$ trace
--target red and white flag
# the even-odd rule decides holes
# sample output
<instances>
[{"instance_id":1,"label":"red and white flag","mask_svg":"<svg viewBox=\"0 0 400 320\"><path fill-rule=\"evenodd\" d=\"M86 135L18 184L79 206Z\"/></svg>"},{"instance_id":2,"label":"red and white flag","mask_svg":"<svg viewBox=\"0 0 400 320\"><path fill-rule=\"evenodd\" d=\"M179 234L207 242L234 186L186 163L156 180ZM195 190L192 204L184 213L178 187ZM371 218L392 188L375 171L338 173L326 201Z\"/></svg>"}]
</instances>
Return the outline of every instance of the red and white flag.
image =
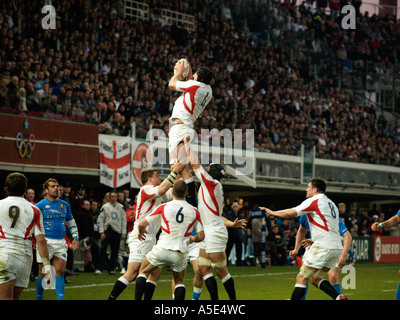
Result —
<instances>
[{"instance_id":1,"label":"red and white flag","mask_svg":"<svg viewBox=\"0 0 400 320\"><path fill-rule=\"evenodd\" d=\"M130 137L126 137L103 135L99 134L99 151L100 173L100 181L101 183L113 188L117 188L125 184L130 183L130 172L131 174L130 165L131 139Z\"/></svg>"}]
</instances>

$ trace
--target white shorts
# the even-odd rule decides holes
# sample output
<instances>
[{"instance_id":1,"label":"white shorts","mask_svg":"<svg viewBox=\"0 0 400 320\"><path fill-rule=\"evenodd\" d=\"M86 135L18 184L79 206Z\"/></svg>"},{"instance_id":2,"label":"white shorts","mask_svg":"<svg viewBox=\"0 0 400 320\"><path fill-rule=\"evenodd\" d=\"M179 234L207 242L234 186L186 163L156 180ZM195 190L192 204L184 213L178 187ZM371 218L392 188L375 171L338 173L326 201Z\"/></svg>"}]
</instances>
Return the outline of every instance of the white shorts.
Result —
<instances>
[{"instance_id":1,"label":"white shorts","mask_svg":"<svg viewBox=\"0 0 400 320\"><path fill-rule=\"evenodd\" d=\"M67 259L67 253L68 247L65 239L54 239L46 238L48 248L49 252L49 258L52 259L53 257L57 257L66 261ZM38 263L43 263L42 259L39 253L38 249L36 249L36 258Z\"/></svg>"},{"instance_id":2,"label":"white shorts","mask_svg":"<svg viewBox=\"0 0 400 320\"><path fill-rule=\"evenodd\" d=\"M218 229L212 229L208 228L204 227L205 237L203 241L201 242L202 246L201 248L205 249L207 253L214 253L225 252L226 248L226 245L228 241L228 233L226 227L216 228Z\"/></svg>"},{"instance_id":3,"label":"white shorts","mask_svg":"<svg viewBox=\"0 0 400 320\"><path fill-rule=\"evenodd\" d=\"M169 138L168 146L169 146L170 159L170 163L174 163L172 162L177 159L177 155L171 155L171 152L175 150L175 149L179 144L180 142L184 141L185 137L189 136L191 142L194 137L197 134L195 130L189 126L185 124L175 124L171 126L171 124L170 123L170 128L168 136Z\"/></svg>"},{"instance_id":4,"label":"white shorts","mask_svg":"<svg viewBox=\"0 0 400 320\"><path fill-rule=\"evenodd\" d=\"M319 270L325 267L331 269L337 268L337 261L341 255L342 249L330 249L325 247L318 243L314 243L305 253L303 257L303 264L309 267L314 268Z\"/></svg>"},{"instance_id":5,"label":"white shorts","mask_svg":"<svg viewBox=\"0 0 400 320\"><path fill-rule=\"evenodd\" d=\"M200 242L196 242L190 243L188 246L189 251L188 256L189 261L198 260L199 256L199 252L201 247L201 243L204 241Z\"/></svg>"},{"instance_id":6,"label":"white shorts","mask_svg":"<svg viewBox=\"0 0 400 320\"><path fill-rule=\"evenodd\" d=\"M149 262L154 266L158 267L162 267L166 264L169 264L171 269L175 272L180 272L186 269L187 265L188 253L183 253L179 251L174 251L162 248L161 246L155 245L152 249L146 256Z\"/></svg>"},{"instance_id":7,"label":"white shorts","mask_svg":"<svg viewBox=\"0 0 400 320\"><path fill-rule=\"evenodd\" d=\"M142 263L147 254L150 252L156 243L156 237L154 236L150 236L146 233L146 240L142 241L140 241L137 237L137 233L135 237L133 233L132 233L128 240L129 252L128 264L129 263Z\"/></svg>"},{"instance_id":8,"label":"white shorts","mask_svg":"<svg viewBox=\"0 0 400 320\"><path fill-rule=\"evenodd\" d=\"M33 259L33 255L27 255L17 251L4 248L0 248L0 284L15 280L14 286L17 287L27 288L29 283L31 268Z\"/></svg>"}]
</instances>

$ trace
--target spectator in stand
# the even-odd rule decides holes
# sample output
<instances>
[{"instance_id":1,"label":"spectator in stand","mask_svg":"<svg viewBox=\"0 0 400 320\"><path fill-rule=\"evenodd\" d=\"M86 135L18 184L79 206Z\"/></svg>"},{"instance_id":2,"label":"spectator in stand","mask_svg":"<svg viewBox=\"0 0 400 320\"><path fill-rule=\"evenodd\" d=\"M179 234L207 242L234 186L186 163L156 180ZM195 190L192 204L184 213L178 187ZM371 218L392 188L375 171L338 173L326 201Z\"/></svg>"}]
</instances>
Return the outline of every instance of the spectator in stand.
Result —
<instances>
[{"instance_id":1,"label":"spectator in stand","mask_svg":"<svg viewBox=\"0 0 400 320\"><path fill-rule=\"evenodd\" d=\"M35 205L37 203L33 200L35 200L35 193L34 189L30 188L29 187L26 191L25 198L26 200Z\"/></svg>"},{"instance_id":2,"label":"spectator in stand","mask_svg":"<svg viewBox=\"0 0 400 320\"><path fill-rule=\"evenodd\" d=\"M123 205L125 211L129 208L129 204L128 203L125 199L125 192L122 190L121 190L117 192L117 201L121 204Z\"/></svg>"},{"instance_id":3,"label":"spectator in stand","mask_svg":"<svg viewBox=\"0 0 400 320\"><path fill-rule=\"evenodd\" d=\"M345 203L339 203L338 206L339 212L339 216L342 221L350 232L352 225L351 219L350 215L346 209L347 208Z\"/></svg>"},{"instance_id":4,"label":"spectator in stand","mask_svg":"<svg viewBox=\"0 0 400 320\"><path fill-rule=\"evenodd\" d=\"M99 260L99 266L95 273L96 274L101 274L104 268L106 268L107 252L108 245L110 245L111 251L110 265L108 269L109 274L113 275L116 271L115 269L117 264L118 254L120 246L120 240L125 240L126 234L126 214L123 205L117 202L117 191L110 191L110 202L105 203L101 208L99 216L97 221L99 228L101 242L101 246Z\"/></svg>"},{"instance_id":5,"label":"spectator in stand","mask_svg":"<svg viewBox=\"0 0 400 320\"><path fill-rule=\"evenodd\" d=\"M97 223L97 219L100 213L98 201L94 200L91 200L90 207L90 211L93 222L93 227L91 252L93 265L96 271L98 269L99 251L100 250L99 243L100 236L99 232L99 228Z\"/></svg>"},{"instance_id":6,"label":"spectator in stand","mask_svg":"<svg viewBox=\"0 0 400 320\"><path fill-rule=\"evenodd\" d=\"M236 260L236 266L242 266L242 262L243 240L245 236L244 231L245 230L233 228L228 228L228 241L226 247L225 253L228 260L233 246L235 246ZM235 221L237 219L242 221L243 217L239 211L240 207L238 202L233 202L231 206L231 210L226 213L223 213L222 216L231 221Z\"/></svg>"},{"instance_id":7,"label":"spectator in stand","mask_svg":"<svg viewBox=\"0 0 400 320\"><path fill-rule=\"evenodd\" d=\"M271 259L271 265L283 265L285 264L287 260L286 239L285 235L281 230L280 225L276 224L272 226L271 233L268 234L267 239L269 243Z\"/></svg>"},{"instance_id":8,"label":"spectator in stand","mask_svg":"<svg viewBox=\"0 0 400 320\"><path fill-rule=\"evenodd\" d=\"M93 264L91 252L92 238L94 230L94 225L90 210L90 201L86 199L82 200L82 205L80 209L75 213L75 219L79 232L79 238L81 245L84 249L84 270L87 272L94 272L95 270Z\"/></svg>"}]
</instances>

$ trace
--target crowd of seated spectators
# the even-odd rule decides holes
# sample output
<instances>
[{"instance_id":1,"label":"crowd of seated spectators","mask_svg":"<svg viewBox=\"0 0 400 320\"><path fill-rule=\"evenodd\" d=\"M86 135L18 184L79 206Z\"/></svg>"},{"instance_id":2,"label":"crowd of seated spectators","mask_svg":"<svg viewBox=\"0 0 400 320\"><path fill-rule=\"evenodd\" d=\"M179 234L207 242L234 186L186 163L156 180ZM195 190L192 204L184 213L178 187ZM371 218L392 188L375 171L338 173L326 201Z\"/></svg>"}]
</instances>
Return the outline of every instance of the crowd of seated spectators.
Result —
<instances>
[{"instance_id":1,"label":"crowd of seated spectators","mask_svg":"<svg viewBox=\"0 0 400 320\"><path fill-rule=\"evenodd\" d=\"M66 119L98 125L100 134L129 135L132 123L137 123L136 134L145 134L150 127L163 129L168 134L168 119L177 95L167 88L176 59L187 57L194 69L202 65L210 66L216 77L213 86L213 100L196 122L195 129L255 129L255 150L296 155L302 144L309 148L316 145L316 157L392 165L399 165L400 153L400 127L389 122L374 104L358 104L337 85L343 71L356 72L354 67L373 61L389 67L400 60L400 26L396 19L358 14L356 30L342 30L338 12L325 13L326 2L318 1L315 8L312 0L306 0L300 6L293 3L268 0L260 1L206 1L172 1L147 0L150 8L167 8L195 15L196 31L189 32L174 25L170 27L153 15L148 22L125 17L122 1L67 0L56 2L57 21L55 30L42 28L41 1L14 0L0 3L0 111L26 114L55 119Z\"/></svg>"}]
</instances>

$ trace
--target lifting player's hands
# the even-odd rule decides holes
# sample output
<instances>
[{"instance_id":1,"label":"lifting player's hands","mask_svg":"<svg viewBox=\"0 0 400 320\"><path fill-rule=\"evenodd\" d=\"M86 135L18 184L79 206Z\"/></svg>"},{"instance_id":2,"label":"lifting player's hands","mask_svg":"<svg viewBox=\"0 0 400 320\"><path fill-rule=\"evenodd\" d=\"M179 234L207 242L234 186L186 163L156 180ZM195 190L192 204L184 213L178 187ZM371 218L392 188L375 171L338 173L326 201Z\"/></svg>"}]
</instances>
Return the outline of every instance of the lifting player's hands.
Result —
<instances>
[{"instance_id":1,"label":"lifting player's hands","mask_svg":"<svg viewBox=\"0 0 400 320\"><path fill-rule=\"evenodd\" d=\"M176 171L178 173L182 172L184 169L186 165L178 160L173 166L171 169L172 171Z\"/></svg>"},{"instance_id":2,"label":"lifting player's hands","mask_svg":"<svg viewBox=\"0 0 400 320\"><path fill-rule=\"evenodd\" d=\"M185 72L189 67L189 71L188 74L184 80L186 81L193 78L192 71L190 65L185 68L185 67L182 61L180 60L176 62L174 67L176 71L176 74L180 75L185 73Z\"/></svg>"}]
</instances>

